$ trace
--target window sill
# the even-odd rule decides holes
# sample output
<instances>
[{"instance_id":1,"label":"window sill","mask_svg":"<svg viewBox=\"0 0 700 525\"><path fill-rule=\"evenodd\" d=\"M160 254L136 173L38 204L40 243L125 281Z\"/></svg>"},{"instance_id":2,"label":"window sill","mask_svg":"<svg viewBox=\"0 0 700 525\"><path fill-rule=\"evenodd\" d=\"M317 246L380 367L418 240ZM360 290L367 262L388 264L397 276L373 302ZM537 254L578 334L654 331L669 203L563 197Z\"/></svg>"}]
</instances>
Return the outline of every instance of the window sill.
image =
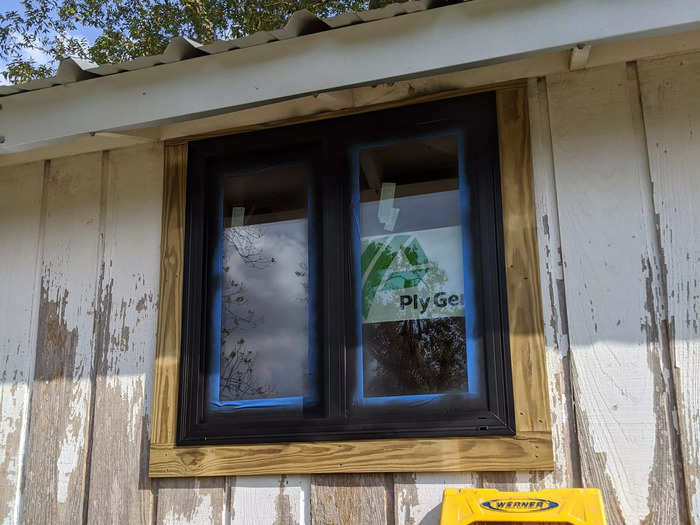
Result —
<instances>
[{"instance_id":1,"label":"window sill","mask_svg":"<svg viewBox=\"0 0 700 525\"><path fill-rule=\"evenodd\" d=\"M393 439L249 445L178 447L171 445L151 444L149 477L180 477L281 474L444 471L485 471L550 470L554 468L550 432L525 432L512 437L495 436L483 437L425 439Z\"/></svg>"}]
</instances>

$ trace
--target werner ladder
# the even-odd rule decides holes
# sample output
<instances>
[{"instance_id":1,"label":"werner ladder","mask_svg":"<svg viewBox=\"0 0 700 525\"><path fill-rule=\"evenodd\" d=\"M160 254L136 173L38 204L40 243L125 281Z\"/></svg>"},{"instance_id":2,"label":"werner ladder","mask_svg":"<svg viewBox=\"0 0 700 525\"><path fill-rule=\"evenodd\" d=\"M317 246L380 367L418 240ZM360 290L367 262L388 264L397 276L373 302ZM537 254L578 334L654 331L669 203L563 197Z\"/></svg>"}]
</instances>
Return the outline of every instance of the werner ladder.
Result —
<instances>
[{"instance_id":1,"label":"werner ladder","mask_svg":"<svg viewBox=\"0 0 700 525\"><path fill-rule=\"evenodd\" d=\"M464 525L493 522L504 523L512 522L527 523L563 523L573 525L606 525L605 517L601 494L598 489L546 489L535 492L504 492L494 489L446 489L444 492L440 525Z\"/></svg>"}]
</instances>

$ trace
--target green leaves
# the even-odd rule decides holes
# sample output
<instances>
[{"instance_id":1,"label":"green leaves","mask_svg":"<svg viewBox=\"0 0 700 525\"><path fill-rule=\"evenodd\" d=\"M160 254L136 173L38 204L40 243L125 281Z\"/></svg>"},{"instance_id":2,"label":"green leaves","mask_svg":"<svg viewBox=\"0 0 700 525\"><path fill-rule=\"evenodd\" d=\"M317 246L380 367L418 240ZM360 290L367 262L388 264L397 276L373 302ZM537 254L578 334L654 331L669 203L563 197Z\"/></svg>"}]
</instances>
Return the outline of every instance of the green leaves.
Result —
<instances>
[{"instance_id":1,"label":"green leaves","mask_svg":"<svg viewBox=\"0 0 700 525\"><path fill-rule=\"evenodd\" d=\"M206 44L215 40L239 38L256 32L280 28L294 11L305 9L323 17L388 5L392 0L22 0L23 11L11 10L0 13L0 54L8 64L1 76L14 84L52 75L60 59L70 56L88 59L99 64L120 62L143 56L162 53L172 37L183 36ZM87 30L97 31L99 35L91 45L81 34ZM38 64L31 52L47 55L51 63L47 65Z\"/></svg>"},{"instance_id":2,"label":"green leaves","mask_svg":"<svg viewBox=\"0 0 700 525\"><path fill-rule=\"evenodd\" d=\"M52 75L53 71L50 67L43 65L38 65L31 59L29 60L16 60L9 63L5 72L3 72L4 77L10 82L14 84L25 82L29 79L38 78L45 78Z\"/></svg>"}]
</instances>

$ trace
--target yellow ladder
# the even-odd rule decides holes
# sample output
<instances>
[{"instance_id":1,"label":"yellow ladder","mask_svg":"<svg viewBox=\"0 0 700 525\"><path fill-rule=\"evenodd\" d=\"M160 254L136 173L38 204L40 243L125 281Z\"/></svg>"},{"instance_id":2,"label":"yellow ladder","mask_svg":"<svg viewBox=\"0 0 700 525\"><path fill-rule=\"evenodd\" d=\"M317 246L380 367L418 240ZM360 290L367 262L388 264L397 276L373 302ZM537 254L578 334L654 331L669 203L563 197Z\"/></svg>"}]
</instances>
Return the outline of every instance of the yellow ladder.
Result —
<instances>
[{"instance_id":1,"label":"yellow ladder","mask_svg":"<svg viewBox=\"0 0 700 525\"><path fill-rule=\"evenodd\" d=\"M494 489L445 489L443 496L442 511L440 525L465 525L477 523L499 522L542 523L563 523L573 525L606 525L605 514L599 489L546 489L535 492L504 492Z\"/></svg>"}]
</instances>

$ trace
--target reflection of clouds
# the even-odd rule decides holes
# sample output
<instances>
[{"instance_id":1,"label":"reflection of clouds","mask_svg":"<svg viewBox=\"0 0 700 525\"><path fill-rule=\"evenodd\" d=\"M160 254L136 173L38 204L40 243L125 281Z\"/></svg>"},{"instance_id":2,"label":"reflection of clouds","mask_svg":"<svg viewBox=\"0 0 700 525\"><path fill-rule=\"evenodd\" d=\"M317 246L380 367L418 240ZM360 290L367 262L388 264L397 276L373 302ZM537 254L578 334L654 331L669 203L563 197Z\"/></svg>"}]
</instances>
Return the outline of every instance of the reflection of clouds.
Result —
<instances>
[{"instance_id":1,"label":"reflection of clouds","mask_svg":"<svg viewBox=\"0 0 700 525\"><path fill-rule=\"evenodd\" d=\"M450 289L459 290L463 290L463 258L462 247L461 228L454 228L453 232L449 227L431 232L425 232L420 237L420 241L427 255L438 267L445 274L446 282L450 284Z\"/></svg>"},{"instance_id":2,"label":"reflection of clouds","mask_svg":"<svg viewBox=\"0 0 700 525\"><path fill-rule=\"evenodd\" d=\"M248 264L232 243L225 243L223 251L224 283L224 296L233 281L244 284L242 294L245 299L239 303L234 302L228 313L223 309L223 327L232 331L221 351L226 355L233 349L235 342L243 338L255 357L252 381L266 390L273 386L275 397L303 395L308 363L308 319L306 294L307 280L306 270L307 258L307 219L300 219L258 225L227 228L225 239L235 239L236 233L255 228L254 250L266 264ZM249 311L253 312L256 321L252 327L244 323L234 324L237 317L250 317ZM255 397L269 397L268 393Z\"/></svg>"}]
</instances>

